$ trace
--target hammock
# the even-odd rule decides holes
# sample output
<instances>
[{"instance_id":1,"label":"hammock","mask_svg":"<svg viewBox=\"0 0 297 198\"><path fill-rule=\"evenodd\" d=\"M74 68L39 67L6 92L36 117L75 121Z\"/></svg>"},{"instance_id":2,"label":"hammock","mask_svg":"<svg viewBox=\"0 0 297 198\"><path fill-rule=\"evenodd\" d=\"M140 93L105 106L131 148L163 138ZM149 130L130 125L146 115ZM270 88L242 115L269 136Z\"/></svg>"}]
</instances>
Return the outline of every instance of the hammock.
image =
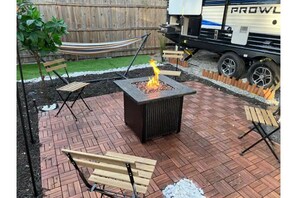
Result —
<instances>
[{"instance_id":1,"label":"hammock","mask_svg":"<svg viewBox=\"0 0 297 198\"><path fill-rule=\"evenodd\" d=\"M59 46L59 51L64 54L84 55L88 55L104 53L114 51L114 49L121 48L132 44L142 40L144 36L136 38L119 41L112 42L96 43L79 43L67 42L63 42L61 46Z\"/></svg>"},{"instance_id":2,"label":"hammock","mask_svg":"<svg viewBox=\"0 0 297 198\"><path fill-rule=\"evenodd\" d=\"M60 52L65 54L82 55L88 55L104 53L114 51L114 49L121 48L132 44L142 40L142 41L137 50L130 64L124 74L116 73L119 76L115 77L108 78L102 79L98 79L86 81L84 82L92 83L99 82L99 81L115 79L124 78L128 78L128 73L135 60L141 49L142 49L146 42L150 33L149 33L140 37L136 37L136 38L119 41L110 42L96 43L82 43L62 42L62 46L58 46Z\"/></svg>"}]
</instances>

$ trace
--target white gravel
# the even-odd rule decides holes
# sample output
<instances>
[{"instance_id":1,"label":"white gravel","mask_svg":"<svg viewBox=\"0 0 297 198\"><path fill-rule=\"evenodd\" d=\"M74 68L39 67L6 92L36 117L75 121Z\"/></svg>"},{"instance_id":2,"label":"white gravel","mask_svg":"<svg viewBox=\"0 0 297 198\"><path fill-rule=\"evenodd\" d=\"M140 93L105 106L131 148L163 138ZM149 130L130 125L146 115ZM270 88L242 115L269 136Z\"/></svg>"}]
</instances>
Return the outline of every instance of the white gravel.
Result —
<instances>
[{"instance_id":1,"label":"white gravel","mask_svg":"<svg viewBox=\"0 0 297 198\"><path fill-rule=\"evenodd\" d=\"M165 198L205 198L204 193L202 189L197 187L191 180L187 179L181 179L181 180L174 184L168 185L162 192Z\"/></svg>"},{"instance_id":2,"label":"white gravel","mask_svg":"<svg viewBox=\"0 0 297 198\"><path fill-rule=\"evenodd\" d=\"M84 76L92 74L102 74L106 73L122 71L126 71L128 67L129 66L127 66L119 68L113 69L112 69L101 71L95 71L77 72L69 73L70 78L71 77ZM140 69L144 68L151 67L149 63L147 64L143 64L131 66L131 67L129 71L137 69ZM30 82L34 83L39 82L41 81L41 77L40 77L32 79L24 80L25 83ZM45 77L45 78L46 81L51 79L48 76L47 74ZM52 79L54 79L59 78L54 75L52 75ZM157 66L161 67L164 65L162 65L158 63ZM67 75L65 74L64 74L60 76L67 77ZM21 82L19 79L18 82Z\"/></svg>"}]
</instances>

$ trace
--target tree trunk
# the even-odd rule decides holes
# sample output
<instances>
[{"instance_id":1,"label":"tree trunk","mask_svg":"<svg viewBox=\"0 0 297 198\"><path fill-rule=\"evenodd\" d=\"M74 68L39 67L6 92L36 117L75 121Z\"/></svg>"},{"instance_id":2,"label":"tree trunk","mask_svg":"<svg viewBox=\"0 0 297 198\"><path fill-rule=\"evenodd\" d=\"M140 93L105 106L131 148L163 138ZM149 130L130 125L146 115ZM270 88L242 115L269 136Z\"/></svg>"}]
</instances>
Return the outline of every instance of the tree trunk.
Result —
<instances>
[{"instance_id":1,"label":"tree trunk","mask_svg":"<svg viewBox=\"0 0 297 198\"><path fill-rule=\"evenodd\" d=\"M36 60L38 67L40 76L42 81L41 84L41 90L43 90L43 93L42 93L44 97L47 102L48 105L50 102L50 95L49 97L47 90L46 92L46 87L44 79L45 77L42 72L41 66L42 67L41 63L41 59L38 53L34 53L34 56Z\"/></svg>"},{"instance_id":2,"label":"tree trunk","mask_svg":"<svg viewBox=\"0 0 297 198\"><path fill-rule=\"evenodd\" d=\"M34 56L36 60L38 67L40 76L43 84L44 84L44 76L42 72L41 65L41 60L39 55L37 54L39 53L34 53Z\"/></svg>"}]
</instances>

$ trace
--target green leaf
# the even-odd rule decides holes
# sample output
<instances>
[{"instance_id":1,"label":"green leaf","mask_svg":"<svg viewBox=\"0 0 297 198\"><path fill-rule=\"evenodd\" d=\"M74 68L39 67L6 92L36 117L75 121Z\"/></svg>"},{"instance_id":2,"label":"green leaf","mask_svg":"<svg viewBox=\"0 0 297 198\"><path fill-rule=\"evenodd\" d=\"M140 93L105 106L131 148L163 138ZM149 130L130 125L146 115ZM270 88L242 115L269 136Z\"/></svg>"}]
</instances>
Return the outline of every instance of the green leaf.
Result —
<instances>
[{"instance_id":1,"label":"green leaf","mask_svg":"<svg viewBox=\"0 0 297 198\"><path fill-rule=\"evenodd\" d=\"M33 44L37 44L38 42L38 35L35 33L31 33L29 37L29 38L32 42Z\"/></svg>"},{"instance_id":2,"label":"green leaf","mask_svg":"<svg viewBox=\"0 0 297 198\"><path fill-rule=\"evenodd\" d=\"M35 22L35 20L28 20L27 19L26 24L29 26Z\"/></svg>"},{"instance_id":3,"label":"green leaf","mask_svg":"<svg viewBox=\"0 0 297 198\"><path fill-rule=\"evenodd\" d=\"M22 45L21 47L30 50L35 53L47 54L51 52L55 52L57 50L57 46L62 44L61 40L62 36L66 34L67 30L66 31L67 26L64 21L53 17L50 21L46 22L41 16L40 12L37 7L32 4L27 4L23 3L28 0L18 0L18 8L17 12L18 18L17 37Z\"/></svg>"},{"instance_id":4,"label":"green leaf","mask_svg":"<svg viewBox=\"0 0 297 198\"><path fill-rule=\"evenodd\" d=\"M40 48L44 48L45 46L45 41L42 39L40 39L39 42L39 46Z\"/></svg>"},{"instance_id":5,"label":"green leaf","mask_svg":"<svg viewBox=\"0 0 297 198\"><path fill-rule=\"evenodd\" d=\"M22 32L17 32L17 36L18 40L20 40L22 43L24 40L24 36Z\"/></svg>"},{"instance_id":6,"label":"green leaf","mask_svg":"<svg viewBox=\"0 0 297 198\"><path fill-rule=\"evenodd\" d=\"M36 32L37 36L42 39L46 38L47 35L46 34L44 31L40 31Z\"/></svg>"},{"instance_id":7,"label":"green leaf","mask_svg":"<svg viewBox=\"0 0 297 198\"><path fill-rule=\"evenodd\" d=\"M43 22L41 21L37 21L36 19L35 24L36 26L41 27L43 26Z\"/></svg>"},{"instance_id":8,"label":"green leaf","mask_svg":"<svg viewBox=\"0 0 297 198\"><path fill-rule=\"evenodd\" d=\"M55 28L56 27L56 23L52 22L54 21L50 21L45 24L45 28L50 29L51 28Z\"/></svg>"},{"instance_id":9,"label":"green leaf","mask_svg":"<svg viewBox=\"0 0 297 198\"><path fill-rule=\"evenodd\" d=\"M37 9L36 6L32 13L33 18L37 19L40 18L40 13Z\"/></svg>"}]
</instances>

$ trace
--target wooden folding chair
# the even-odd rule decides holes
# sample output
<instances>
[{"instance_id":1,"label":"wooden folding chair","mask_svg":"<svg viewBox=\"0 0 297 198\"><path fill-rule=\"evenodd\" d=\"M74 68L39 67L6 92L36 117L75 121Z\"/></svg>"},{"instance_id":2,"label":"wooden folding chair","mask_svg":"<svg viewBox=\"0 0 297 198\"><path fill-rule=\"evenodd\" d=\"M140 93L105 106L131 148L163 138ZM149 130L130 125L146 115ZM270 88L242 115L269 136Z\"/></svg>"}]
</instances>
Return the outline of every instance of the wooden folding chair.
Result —
<instances>
[{"instance_id":1,"label":"wooden folding chair","mask_svg":"<svg viewBox=\"0 0 297 198\"><path fill-rule=\"evenodd\" d=\"M274 144L270 137L270 136L276 132L280 129L280 125L273 114L270 110L262 109L249 106L244 106L246 116L247 120L251 121L253 123L254 127L242 135L237 138L241 139L242 138L252 131L255 130L261 135L261 139L260 139L250 146L242 151L239 155L242 155L256 145L262 141L264 141L267 145L279 163L280 161L278 157L272 147ZM265 131L262 125L275 127L275 129L270 132ZM276 111L276 112L279 111L279 107Z\"/></svg>"},{"instance_id":2,"label":"wooden folding chair","mask_svg":"<svg viewBox=\"0 0 297 198\"><path fill-rule=\"evenodd\" d=\"M69 75L67 69L66 70L67 65L64 59L60 59L52 61L46 62L43 64L52 82L52 79L50 73L51 72L53 72L59 79L63 81L66 85L63 86L56 89L57 92L60 98L62 99L63 103L59 110L55 116L58 116L64 106L66 105L77 122L77 118L73 112L71 108L72 108L78 98L82 99L83 102L88 109L88 110L92 111L84 100L82 96L81 95L84 89L89 83L81 82L73 82L69 83L69 81L62 77L57 71L57 70L62 69L64 69L69 79ZM73 102L70 107L67 103L70 97L73 93L77 94ZM62 94L63 92L68 94L67 95L66 97L63 97Z\"/></svg>"},{"instance_id":3,"label":"wooden folding chair","mask_svg":"<svg viewBox=\"0 0 297 198\"><path fill-rule=\"evenodd\" d=\"M155 160L140 157L108 151L105 155L98 155L82 152L65 149L62 149L62 152L67 156L71 163L75 168L78 171L79 175L84 183L89 189L91 192L94 191L101 193L101 197L103 196L114 197L139 197L140 192L144 196L147 191L149 184L151 178L157 161ZM79 166L94 169L88 179L85 178L85 176L80 169ZM105 186L115 187L121 189L122 195L116 192L110 191L105 189ZM126 196L122 190L127 190L132 192L132 196ZM93 185L89 183L89 181L93 183Z\"/></svg>"},{"instance_id":4,"label":"wooden folding chair","mask_svg":"<svg viewBox=\"0 0 297 198\"><path fill-rule=\"evenodd\" d=\"M176 71L178 68L178 64L179 60L183 59L184 51L180 51L168 50L163 50L163 55L161 55L165 58L175 58L176 60Z\"/></svg>"}]
</instances>

